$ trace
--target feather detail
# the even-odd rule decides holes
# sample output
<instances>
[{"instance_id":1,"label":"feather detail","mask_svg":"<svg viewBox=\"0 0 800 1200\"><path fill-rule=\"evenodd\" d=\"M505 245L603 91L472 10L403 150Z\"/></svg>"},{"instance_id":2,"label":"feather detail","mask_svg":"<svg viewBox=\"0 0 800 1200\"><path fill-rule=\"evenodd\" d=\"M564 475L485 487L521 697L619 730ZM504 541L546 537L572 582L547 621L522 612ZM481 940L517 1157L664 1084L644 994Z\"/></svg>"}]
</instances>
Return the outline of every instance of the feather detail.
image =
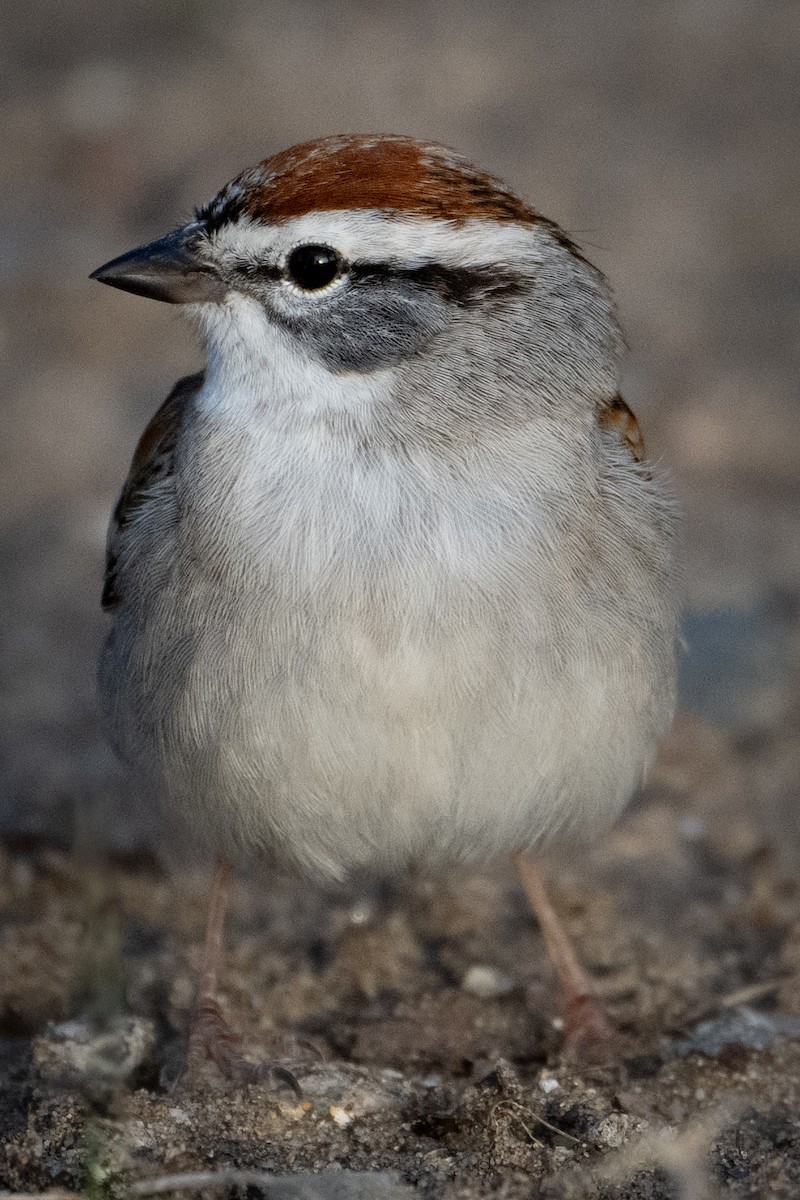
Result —
<instances>
[{"instance_id":1,"label":"feather detail","mask_svg":"<svg viewBox=\"0 0 800 1200\"><path fill-rule=\"evenodd\" d=\"M114 611L122 601L118 569L121 544L126 529L137 512L148 499L154 486L171 475L173 467L173 454L187 404L202 386L204 376L203 372L180 379L146 427L137 445L126 481L113 512L109 528L106 547L105 576L101 601L104 611Z\"/></svg>"},{"instance_id":2,"label":"feather detail","mask_svg":"<svg viewBox=\"0 0 800 1200\"><path fill-rule=\"evenodd\" d=\"M623 398L618 393L599 411L598 422L601 428L614 432L624 442L635 461L641 463L646 456L645 441L635 414Z\"/></svg>"}]
</instances>

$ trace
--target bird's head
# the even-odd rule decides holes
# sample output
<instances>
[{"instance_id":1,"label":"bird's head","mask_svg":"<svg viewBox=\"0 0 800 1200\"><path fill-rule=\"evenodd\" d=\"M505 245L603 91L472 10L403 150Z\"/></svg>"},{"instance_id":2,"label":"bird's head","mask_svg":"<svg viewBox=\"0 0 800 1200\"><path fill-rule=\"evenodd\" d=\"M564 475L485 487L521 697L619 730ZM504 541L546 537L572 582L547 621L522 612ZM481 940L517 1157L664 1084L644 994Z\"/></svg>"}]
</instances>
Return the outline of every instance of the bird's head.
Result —
<instances>
[{"instance_id":1,"label":"bird's head","mask_svg":"<svg viewBox=\"0 0 800 1200\"><path fill-rule=\"evenodd\" d=\"M400 136L334 136L290 148L243 172L196 212L195 218L167 236L106 263L91 276L107 284L162 301L190 306L205 332L210 362L235 356L254 371L276 358L337 376L385 373L388 387L425 395L427 404L493 410L580 397L584 403L614 394L621 341L605 281L561 230L524 203L501 182L447 148Z\"/></svg>"}]
</instances>

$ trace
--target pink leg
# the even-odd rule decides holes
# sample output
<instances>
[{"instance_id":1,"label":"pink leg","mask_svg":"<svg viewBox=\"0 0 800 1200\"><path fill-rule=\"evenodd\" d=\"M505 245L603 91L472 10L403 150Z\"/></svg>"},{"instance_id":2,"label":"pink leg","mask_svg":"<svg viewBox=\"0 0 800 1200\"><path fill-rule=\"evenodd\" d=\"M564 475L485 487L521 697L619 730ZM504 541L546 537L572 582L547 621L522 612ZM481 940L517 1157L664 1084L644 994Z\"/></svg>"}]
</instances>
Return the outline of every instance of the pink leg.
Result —
<instances>
[{"instance_id":1,"label":"pink leg","mask_svg":"<svg viewBox=\"0 0 800 1200\"><path fill-rule=\"evenodd\" d=\"M539 870L524 852L520 851L513 855L514 865L524 891L539 925L550 958L555 968L562 988L565 1026L565 1048L573 1056L597 1061L607 1057L613 1049L616 1037L604 1009L579 961L566 931L550 902Z\"/></svg>"},{"instance_id":2,"label":"pink leg","mask_svg":"<svg viewBox=\"0 0 800 1200\"><path fill-rule=\"evenodd\" d=\"M267 1064L250 1063L243 1055L241 1041L230 1027L222 1012L217 997L218 983L224 950L224 922L230 894L232 866L228 859L220 858L216 866L211 890L197 997L189 1033L187 1059L187 1075L191 1078L201 1074L204 1063L211 1060L225 1077L241 1084L262 1082L271 1076L285 1082L300 1096L300 1089L294 1076L287 1070Z\"/></svg>"}]
</instances>

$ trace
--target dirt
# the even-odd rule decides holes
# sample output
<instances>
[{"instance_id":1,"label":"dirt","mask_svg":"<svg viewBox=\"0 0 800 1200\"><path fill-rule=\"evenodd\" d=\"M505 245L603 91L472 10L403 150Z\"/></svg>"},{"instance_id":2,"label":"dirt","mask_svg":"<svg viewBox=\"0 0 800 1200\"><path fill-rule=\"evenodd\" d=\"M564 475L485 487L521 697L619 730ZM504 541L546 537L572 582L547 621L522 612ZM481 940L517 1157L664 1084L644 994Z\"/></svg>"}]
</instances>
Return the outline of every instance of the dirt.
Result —
<instances>
[{"instance_id":1,"label":"dirt","mask_svg":"<svg viewBox=\"0 0 800 1200\"><path fill-rule=\"evenodd\" d=\"M523 1198L644 1200L800 1196L800 819L800 447L796 219L799 9L793 1L697 0L655 7L632 0L409 4L283 0L134 0L108 7L78 0L10 0L0 46L0 337L4 419L0 461L0 1189L33 1193L53 1188L117 1200L177 1172L239 1171L216 1189L290 1200ZM505 862L431 879L413 875L326 892L260 863L241 867L230 917L221 1005L254 1059L283 1068L259 1085L233 1089L212 1071L189 1086L182 1065L210 872L179 859L148 795L116 763L101 733L94 695L95 662L105 626L98 606L105 525L139 433L176 378L200 366L192 336L167 308L97 287L85 278L101 262L172 227L242 167L290 143L330 132L370 129L403 132L452 144L500 175L577 238L612 281L630 346L623 383L653 455L670 466L685 511L685 613L680 718L649 783L617 828L589 847L562 850L546 863L554 901L606 1001L620 1043L611 1060L593 1067L564 1058L558 996L537 929ZM213 1191L204 1174L185 1194Z\"/></svg>"},{"instance_id":2,"label":"dirt","mask_svg":"<svg viewBox=\"0 0 800 1200\"><path fill-rule=\"evenodd\" d=\"M763 747L742 749L695 718L681 718L645 794L603 843L548 860L552 892L620 1034L616 1052L599 1065L569 1062L563 1052L558 993L535 925L505 863L435 879L412 877L362 889L326 891L255 866L237 879L220 1002L253 1061L272 1064L297 1079L299 1097L279 1073L258 1085L232 1086L210 1064L205 1077L188 1083L183 1075L186 1032L208 880L204 869L164 871L148 861L90 860L50 848L6 854L0 951L4 1080L0 1096L3 1185L18 1192L94 1186L98 1194L124 1196L131 1182L191 1171L250 1169L276 1176L342 1171L343 1196L369 1172L428 1197L661 1197L713 1195L795 1197L800 1183L800 889L764 839L753 813L760 798Z\"/></svg>"}]
</instances>

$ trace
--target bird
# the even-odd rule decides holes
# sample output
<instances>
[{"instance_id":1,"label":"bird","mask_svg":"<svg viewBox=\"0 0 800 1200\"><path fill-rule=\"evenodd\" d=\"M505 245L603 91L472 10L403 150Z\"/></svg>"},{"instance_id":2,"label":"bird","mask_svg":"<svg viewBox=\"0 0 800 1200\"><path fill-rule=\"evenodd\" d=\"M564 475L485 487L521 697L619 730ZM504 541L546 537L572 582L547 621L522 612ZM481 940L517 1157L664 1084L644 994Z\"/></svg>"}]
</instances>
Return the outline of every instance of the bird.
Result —
<instances>
[{"instance_id":1,"label":"bird","mask_svg":"<svg viewBox=\"0 0 800 1200\"><path fill-rule=\"evenodd\" d=\"M270 854L320 880L512 856L561 981L568 1047L611 1044L615 1033L548 897L535 852L560 836L586 842L615 820L644 779L674 713L679 613L679 508L667 473L647 456L638 421L619 391L624 343L608 282L569 236L496 177L445 146L405 136L357 134L321 138L277 152L239 175L175 231L104 264L90 278L143 297L182 306L203 341L206 369L178 382L144 431L109 526L103 603L111 618L98 673L103 713L118 753L218 857L187 1055L192 1070L210 1060L231 1077L246 1077L246 1058L217 1001L231 867L241 855Z\"/></svg>"}]
</instances>

